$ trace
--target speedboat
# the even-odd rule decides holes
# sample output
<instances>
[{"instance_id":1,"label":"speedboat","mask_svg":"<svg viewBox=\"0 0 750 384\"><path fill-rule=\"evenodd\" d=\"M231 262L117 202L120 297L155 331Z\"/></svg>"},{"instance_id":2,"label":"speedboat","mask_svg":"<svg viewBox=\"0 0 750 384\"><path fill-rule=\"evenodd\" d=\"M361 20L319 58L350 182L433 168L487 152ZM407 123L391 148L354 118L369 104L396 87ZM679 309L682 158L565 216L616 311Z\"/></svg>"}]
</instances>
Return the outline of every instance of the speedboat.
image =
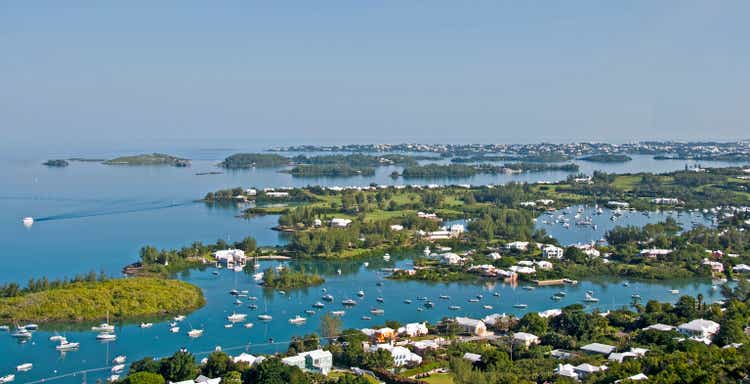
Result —
<instances>
[{"instance_id":1,"label":"speedboat","mask_svg":"<svg viewBox=\"0 0 750 384\"><path fill-rule=\"evenodd\" d=\"M304 317L299 316L301 315L296 315L295 317L288 320L290 324L299 325L303 324L308 320Z\"/></svg>"},{"instance_id":2,"label":"speedboat","mask_svg":"<svg viewBox=\"0 0 750 384\"><path fill-rule=\"evenodd\" d=\"M434 303L430 301L426 301L428 302L424 303L424 307L427 308L434 308Z\"/></svg>"},{"instance_id":3,"label":"speedboat","mask_svg":"<svg viewBox=\"0 0 750 384\"><path fill-rule=\"evenodd\" d=\"M233 323L227 323L229 324L225 324L224 327L224 328L228 329L229 328L233 328Z\"/></svg>"},{"instance_id":4,"label":"speedboat","mask_svg":"<svg viewBox=\"0 0 750 384\"><path fill-rule=\"evenodd\" d=\"M500 295L500 293L498 292L493 292L493 296L495 297L499 297Z\"/></svg>"},{"instance_id":5,"label":"speedboat","mask_svg":"<svg viewBox=\"0 0 750 384\"><path fill-rule=\"evenodd\" d=\"M670 290L671 295L672 294L676 294L675 295L680 293L680 291L676 289L674 289Z\"/></svg>"},{"instance_id":6,"label":"speedboat","mask_svg":"<svg viewBox=\"0 0 750 384\"><path fill-rule=\"evenodd\" d=\"M31 217L24 217L22 221L24 225L25 226L29 227L34 224L34 219Z\"/></svg>"},{"instance_id":7,"label":"speedboat","mask_svg":"<svg viewBox=\"0 0 750 384\"><path fill-rule=\"evenodd\" d=\"M240 322L245 320L247 316L246 314L238 313L234 313L231 315L227 316L227 320L234 323L235 322Z\"/></svg>"},{"instance_id":8,"label":"speedboat","mask_svg":"<svg viewBox=\"0 0 750 384\"><path fill-rule=\"evenodd\" d=\"M449 300L450 298L450 296L446 295L440 295L439 298L445 300Z\"/></svg>"},{"instance_id":9,"label":"speedboat","mask_svg":"<svg viewBox=\"0 0 750 384\"><path fill-rule=\"evenodd\" d=\"M334 316L340 317L345 315L346 312L342 310L337 310L339 311L333 311L330 313Z\"/></svg>"},{"instance_id":10,"label":"speedboat","mask_svg":"<svg viewBox=\"0 0 750 384\"><path fill-rule=\"evenodd\" d=\"M467 300L469 301L467 302L475 303L480 301L480 300L475 298L471 298Z\"/></svg>"},{"instance_id":11,"label":"speedboat","mask_svg":"<svg viewBox=\"0 0 750 384\"><path fill-rule=\"evenodd\" d=\"M514 304L513 307L515 308L524 309L525 309L529 306L526 304Z\"/></svg>"},{"instance_id":12,"label":"speedboat","mask_svg":"<svg viewBox=\"0 0 750 384\"><path fill-rule=\"evenodd\" d=\"M316 312L313 310L307 309L309 310L305 310L305 312L306 314L311 316L315 315Z\"/></svg>"},{"instance_id":13,"label":"speedboat","mask_svg":"<svg viewBox=\"0 0 750 384\"><path fill-rule=\"evenodd\" d=\"M109 341L116 340L117 337L116 334L107 332L102 332L96 335L96 339L102 341Z\"/></svg>"},{"instance_id":14,"label":"speedboat","mask_svg":"<svg viewBox=\"0 0 750 384\"><path fill-rule=\"evenodd\" d=\"M103 332L113 332L115 328L114 325L109 324L105 322L106 323L102 323L97 326L93 326L91 329L92 331Z\"/></svg>"},{"instance_id":15,"label":"speedboat","mask_svg":"<svg viewBox=\"0 0 750 384\"><path fill-rule=\"evenodd\" d=\"M456 305L453 305L449 306L449 309L452 310L460 310L461 308L461 307Z\"/></svg>"},{"instance_id":16,"label":"speedboat","mask_svg":"<svg viewBox=\"0 0 750 384\"><path fill-rule=\"evenodd\" d=\"M117 364L111 368L111 372L113 373L117 373L121 372L125 369L125 365L123 364Z\"/></svg>"},{"instance_id":17,"label":"speedboat","mask_svg":"<svg viewBox=\"0 0 750 384\"><path fill-rule=\"evenodd\" d=\"M65 339L65 337L60 335L52 335L54 336L50 336L49 339L51 341L58 342Z\"/></svg>"},{"instance_id":18,"label":"speedboat","mask_svg":"<svg viewBox=\"0 0 750 384\"><path fill-rule=\"evenodd\" d=\"M25 363L18 365L16 368L16 370L20 372L23 371L23 372L31 370L33 368L33 364L31 363Z\"/></svg>"},{"instance_id":19,"label":"speedboat","mask_svg":"<svg viewBox=\"0 0 750 384\"><path fill-rule=\"evenodd\" d=\"M490 305L485 305L482 307L486 310L491 310L494 308Z\"/></svg>"},{"instance_id":20,"label":"speedboat","mask_svg":"<svg viewBox=\"0 0 750 384\"><path fill-rule=\"evenodd\" d=\"M0 384L8 383L14 381L15 379L15 375L13 374L10 374L0 377Z\"/></svg>"},{"instance_id":21,"label":"speedboat","mask_svg":"<svg viewBox=\"0 0 750 384\"><path fill-rule=\"evenodd\" d=\"M364 291L360 290L361 291L358 291L357 295L360 297L366 296L365 295Z\"/></svg>"},{"instance_id":22,"label":"speedboat","mask_svg":"<svg viewBox=\"0 0 750 384\"><path fill-rule=\"evenodd\" d=\"M387 253L383 255L383 260L386 261L390 261L391 257L391 256Z\"/></svg>"},{"instance_id":23,"label":"speedboat","mask_svg":"<svg viewBox=\"0 0 750 384\"><path fill-rule=\"evenodd\" d=\"M322 298L323 300L328 301L330 302L334 300L334 297L330 294L325 294L327 295L323 295Z\"/></svg>"},{"instance_id":24,"label":"speedboat","mask_svg":"<svg viewBox=\"0 0 750 384\"><path fill-rule=\"evenodd\" d=\"M403 302L406 304L411 304L412 302L413 301L409 299L405 299Z\"/></svg>"},{"instance_id":25,"label":"speedboat","mask_svg":"<svg viewBox=\"0 0 750 384\"><path fill-rule=\"evenodd\" d=\"M384 313L384 309L374 308L370 310L370 313L374 315L383 315Z\"/></svg>"},{"instance_id":26,"label":"speedboat","mask_svg":"<svg viewBox=\"0 0 750 384\"><path fill-rule=\"evenodd\" d=\"M320 302L317 302L312 305L315 308L324 308L325 306L324 304Z\"/></svg>"},{"instance_id":27,"label":"speedboat","mask_svg":"<svg viewBox=\"0 0 750 384\"><path fill-rule=\"evenodd\" d=\"M252 275L252 276L255 281L259 281L263 279L264 275L263 271L258 273Z\"/></svg>"},{"instance_id":28,"label":"speedboat","mask_svg":"<svg viewBox=\"0 0 750 384\"><path fill-rule=\"evenodd\" d=\"M154 325L151 323L141 323L140 326L140 328L150 328Z\"/></svg>"},{"instance_id":29,"label":"speedboat","mask_svg":"<svg viewBox=\"0 0 750 384\"><path fill-rule=\"evenodd\" d=\"M256 310L258 306L255 304L250 304L249 306L248 304L248 308L252 310Z\"/></svg>"},{"instance_id":30,"label":"speedboat","mask_svg":"<svg viewBox=\"0 0 750 384\"><path fill-rule=\"evenodd\" d=\"M179 322L185 320L186 317L183 315L178 315L173 318L173 320Z\"/></svg>"},{"instance_id":31,"label":"speedboat","mask_svg":"<svg viewBox=\"0 0 750 384\"><path fill-rule=\"evenodd\" d=\"M258 319L262 321L270 321L272 320L272 316L267 314L261 314L257 316Z\"/></svg>"},{"instance_id":32,"label":"speedboat","mask_svg":"<svg viewBox=\"0 0 750 384\"><path fill-rule=\"evenodd\" d=\"M377 300L375 301L382 303L384 302L384 298L383 297L379 297L375 299Z\"/></svg>"},{"instance_id":33,"label":"speedboat","mask_svg":"<svg viewBox=\"0 0 750 384\"><path fill-rule=\"evenodd\" d=\"M119 355L114 358L112 362L115 364L124 364L127 358L125 355Z\"/></svg>"},{"instance_id":34,"label":"speedboat","mask_svg":"<svg viewBox=\"0 0 750 384\"><path fill-rule=\"evenodd\" d=\"M12 337L17 338L23 339L26 338L30 338L32 337L32 333L28 330L26 328L20 327L22 328L18 328L15 332L11 334Z\"/></svg>"},{"instance_id":35,"label":"speedboat","mask_svg":"<svg viewBox=\"0 0 750 384\"><path fill-rule=\"evenodd\" d=\"M187 333L189 337L194 338L196 338L202 336L204 331L201 329L192 329Z\"/></svg>"},{"instance_id":36,"label":"speedboat","mask_svg":"<svg viewBox=\"0 0 750 384\"><path fill-rule=\"evenodd\" d=\"M245 322L244 327L248 329L253 327L254 325L253 323L249 322L247 323L246 324Z\"/></svg>"},{"instance_id":37,"label":"speedboat","mask_svg":"<svg viewBox=\"0 0 750 384\"><path fill-rule=\"evenodd\" d=\"M79 349L80 343L76 342L69 342L66 340L62 340L59 345L56 346L56 350L61 351L67 351Z\"/></svg>"},{"instance_id":38,"label":"speedboat","mask_svg":"<svg viewBox=\"0 0 750 384\"><path fill-rule=\"evenodd\" d=\"M113 383L119 381L120 377L118 374L113 374L109 376L108 381L108 382Z\"/></svg>"},{"instance_id":39,"label":"speedboat","mask_svg":"<svg viewBox=\"0 0 750 384\"><path fill-rule=\"evenodd\" d=\"M353 306L357 304L356 301L355 301L351 299L346 299L341 302L341 303L346 306Z\"/></svg>"},{"instance_id":40,"label":"speedboat","mask_svg":"<svg viewBox=\"0 0 750 384\"><path fill-rule=\"evenodd\" d=\"M38 325L33 323L29 323L31 324L27 324L24 326L22 327L28 330L33 331L38 329Z\"/></svg>"},{"instance_id":41,"label":"speedboat","mask_svg":"<svg viewBox=\"0 0 750 384\"><path fill-rule=\"evenodd\" d=\"M181 328L177 326L173 326L170 328L170 332L173 333L179 333L180 329Z\"/></svg>"},{"instance_id":42,"label":"speedboat","mask_svg":"<svg viewBox=\"0 0 750 384\"><path fill-rule=\"evenodd\" d=\"M586 293L583 301L585 302L589 302L593 303L595 302L599 302L599 299L592 296L591 294L587 293Z\"/></svg>"},{"instance_id":43,"label":"speedboat","mask_svg":"<svg viewBox=\"0 0 750 384\"><path fill-rule=\"evenodd\" d=\"M360 317L362 318L360 319L365 320L369 320L373 319L369 316L364 315Z\"/></svg>"}]
</instances>

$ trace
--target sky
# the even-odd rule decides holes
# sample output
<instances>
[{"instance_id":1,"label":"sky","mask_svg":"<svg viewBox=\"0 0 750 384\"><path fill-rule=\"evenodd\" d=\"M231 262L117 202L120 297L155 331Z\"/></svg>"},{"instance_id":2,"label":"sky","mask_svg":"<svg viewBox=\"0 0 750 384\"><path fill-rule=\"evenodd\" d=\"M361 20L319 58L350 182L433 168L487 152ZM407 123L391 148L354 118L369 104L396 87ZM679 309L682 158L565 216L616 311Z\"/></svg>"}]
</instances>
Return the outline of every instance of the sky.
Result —
<instances>
[{"instance_id":1,"label":"sky","mask_svg":"<svg viewBox=\"0 0 750 384\"><path fill-rule=\"evenodd\" d=\"M750 2L744 1L419 1L129 1L125 2L59 1L1 1L0 10L0 130L6 146L89 146L176 141L196 143L275 143L304 144L388 142L463 143L514 143L592 141L622 142L647 139L724 140L749 139L750 63Z\"/></svg>"}]
</instances>

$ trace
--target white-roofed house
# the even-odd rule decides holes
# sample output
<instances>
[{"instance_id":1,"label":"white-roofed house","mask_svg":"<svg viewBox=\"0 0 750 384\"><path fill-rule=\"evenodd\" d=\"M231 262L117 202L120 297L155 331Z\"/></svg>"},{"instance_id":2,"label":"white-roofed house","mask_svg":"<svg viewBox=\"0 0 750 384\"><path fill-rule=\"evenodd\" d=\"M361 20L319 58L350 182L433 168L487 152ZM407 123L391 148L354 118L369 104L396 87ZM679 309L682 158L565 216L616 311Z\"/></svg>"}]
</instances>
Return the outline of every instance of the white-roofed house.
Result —
<instances>
[{"instance_id":1,"label":"white-roofed house","mask_svg":"<svg viewBox=\"0 0 750 384\"><path fill-rule=\"evenodd\" d=\"M464 358L463 359L467 360L473 363L477 363L481 361L481 355L473 353L467 352L462 356Z\"/></svg>"},{"instance_id":2,"label":"white-roofed house","mask_svg":"<svg viewBox=\"0 0 750 384\"><path fill-rule=\"evenodd\" d=\"M599 354L608 355L616 350L616 347L610 345L598 343L592 343L579 348L583 351L590 353L595 353Z\"/></svg>"},{"instance_id":3,"label":"white-roofed house","mask_svg":"<svg viewBox=\"0 0 750 384\"><path fill-rule=\"evenodd\" d=\"M704 319L695 319L687 323L680 324L678 327L678 331L696 341L703 342L707 344L711 344L711 338L719 331L720 325L716 322Z\"/></svg>"},{"instance_id":4,"label":"white-roofed house","mask_svg":"<svg viewBox=\"0 0 750 384\"><path fill-rule=\"evenodd\" d=\"M664 324L658 323L657 324L653 324L646 327L641 330L653 330L657 331L666 332L672 331L676 329L676 327Z\"/></svg>"},{"instance_id":5,"label":"white-roofed house","mask_svg":"<svg viewBox=\"0 0 750 384\"><path fill-rule=\"evenodd\" d=\"M229 266L238 265L244 265L247 259L244 251L239 249L228 249L224 250L218 250L213 253L213 257L218 261L223 263Z\"/></svg>"},{"instance_id":6,"label":"white-roofed house","mask_svg":"<svg viewBox=\"0 0 750 384\"><path fill-rule=\"evenodd\" d=\"M540 341L539 337L533 334L524 332L515 332L512 337L514 344L522 344L528 347L532 345L538 344Z\"/></svg>"},{"instance_id":7,"label":"white-roofed house","mask_svg":"<svg viewBox=\"0 0 750 384\"><path fill-rule=\"evenodd\" d=\"M330 220L330 225L331 227L340 228L345 228L349 226L351 224L352 220L343 218L334 218Z\"/></svg>"},{"instance_id":8,"label":"white-roofed house","mask_svg":"<svg viewBox=\"0 0 750 384\"><path fill-rule=\"evenodd\" d=\"M428 334L428 329L425 323L409 323L397 329L398 334L403 334L412 337L420 336Z\"/></svg>"},{"instance_id":9,"label":"white-roofed house","mask_svg":"<svg viewBox=\"0 0 750 384\"><path fill-rule=\"evenodd\" d=\"M465 333L478 336L484 336L487 332L486 326L484 322L480 320L464 317L456 317L455 319L456 323L461 329Z\"/></svg>"},{"instance_id":10,"label":"white-roofed house","mask_svg":"<svg viewBox=\"0 0 750 384\"><path fill-rule=\"evenodd\" d=\"M513 241L515 242L510 242L506 244L505 243L505 248L508 249L513 249L521 251L525 251L529 249L528 248L529 242L519 241Z\"/></svg>"},{"instance_id":11,"label":"white-roofed house","mask_svg":"<svg viewBox=\"0 0 750 384\"><path fill-rule=\"evenodd\" d=\"M422 357L412 352L408 349L404 347L400 346L395 346L391 344L377 344L370 347L370 352L382 349L386 350L390 352L393 358L394 366L398 367L405 366L411 366L420 365L422 362Z\"/></svg>"},{"instance_id":12,"label":"white-roofed house","mask_svg":"<svg viewBox=\"0 0 750 384\"><path fill-rule=\"evenodd\" d=\"M542 246L542 251L543 255L545 258L562 259L564 256L564 249L550 244L549 244Z\"/></svg>"},{"instance_id":13,"label":"white-roofed house","mask_svg":"<svg viewBox=\"0 0 750 384\"><path fill-rule=\"evenodd\" d=\"M331 352L320 349L301 353L294 356L287 357L282 359L282 363L292 366L296 366L303 370L311 372L319 373L327 376L333 365L333 358Z\"/></svg>"}]
</instances>

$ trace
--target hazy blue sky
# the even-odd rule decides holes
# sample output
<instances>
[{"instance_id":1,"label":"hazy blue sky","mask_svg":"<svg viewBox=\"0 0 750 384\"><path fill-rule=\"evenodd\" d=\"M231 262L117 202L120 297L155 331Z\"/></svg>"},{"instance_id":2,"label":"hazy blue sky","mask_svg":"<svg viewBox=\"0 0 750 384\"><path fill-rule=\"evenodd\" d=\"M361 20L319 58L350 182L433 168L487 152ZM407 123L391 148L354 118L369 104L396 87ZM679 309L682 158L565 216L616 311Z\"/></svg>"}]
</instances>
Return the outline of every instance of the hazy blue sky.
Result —
<instances>
[{"instance_id":1,"label":"hazy blue sky","mask_svg":"<svg viewBox=\"0 0 750 384\"><path fill-rule=\"evenodd\" d=\"M750 21L749 1L400 1L137 2L2 1L0 8L0 126L5 144L46 143L61 145L104 142L152 142L211 138L215 143L253 140L303 142L519 142L669 138L684 139L729 139L750 137Z\"/></svg>"}]
</instances>

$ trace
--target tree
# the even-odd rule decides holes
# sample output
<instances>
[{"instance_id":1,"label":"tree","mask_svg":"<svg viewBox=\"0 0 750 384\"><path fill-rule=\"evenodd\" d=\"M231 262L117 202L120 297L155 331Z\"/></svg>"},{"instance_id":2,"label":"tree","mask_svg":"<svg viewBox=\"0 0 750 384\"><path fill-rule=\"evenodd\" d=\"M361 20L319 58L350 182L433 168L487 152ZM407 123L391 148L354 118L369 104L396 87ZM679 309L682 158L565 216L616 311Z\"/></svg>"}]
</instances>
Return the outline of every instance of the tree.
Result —
<instances>
[{"instance_id":1,"label":"tree","mask_svg":"<svg viewBox=\"0 0 750 384\"><path fill-rule=\"evenodd\" d=\"M320 333L323 338L329 340L329 343L333 341L333 338L339 335L342 324L341 318L327 314L325 314L320 321Z\"/></svg>"},{"instance_id":2,"label":"tree","mask_svg":"<svg viewBox=\"0 0 750 384\"><path fill-rule=\"evenodd\" d=\"M160 375L155 373L142 371L142 372L131 373L123 380L123 384L165 384L165 379Z\"/></svg>"},{"instance_id":3,"label":"tree","mask_svg":"<svg viewBox=\"0 0 750 384\"><path fill-rule=\"evenodd\" d=\"M364 360L366 366L371 369L381 368L382 369L387 369L393 367L393 357L389 350L383 349L379 349L374 352L366 354Z\"/></svg>"},{"instance_id":4,"label":"tree","mask_svg":"<svg viewBox=\"0 0 750 384\"><path fill-rule=\"evenodd\" d=\"M270 358L264 360L253 369L254 377L249 381L245 380L245 382L249 382L261 384L285 384L287 381L285 376L287 368L278 358Z\"/></svg>"},{"instance_id":5,"label":"tree","mask_svg":"<svg viewBox=\"0 0 750 384\"><path fill-rule=\"evenodd\" d=\"M546 319L542 318L537 312L528 313L521 318L519 322L519 330L537 335L541 335L546 333L548 327Z\"/></svg>"},{"instance_id":6,"label":"tree","mask_svg":"<svg viewBox=\"0 0 750 384\"><path fill-rule=\"evenodd\" d=\"M257 246L256 240L252 237L248 236L243 239L241 243L241 249L246 253L251 253L255 251Z\"/></svg>"},{"instance_id":7,"label":"tree","mask_svg":"<svg viewBox=\"0 0 750 384\"><path fill-rule=\"evenodd\" d=\"M131 374L137 372L143 372L158 373L160 368L160 362L156 361L151 357L147 357L140 360L133 362L130 367L129 371Z\"/></svg>"},{"instance_id":8,"label":"tree","mask_svg":"<svg viewBox=\"0 0 750 384\"><path fill-rule=\"evenodd\" d=\"M221 383L226 384L242 384L242 380L241 373L237 371L228 371L222 378L222 379Z\"/></svg>"},{"instance_id":9,"label":"tree","mask_svg":"<svg viewBox=\"0 0 750 384\"><path fill-rule=\"evenodd\" d=\"M221 351L215 351L209 355L207 361L202 370L204 375L208 377L215 378L223 376L230 368L232 364L229 356L225 353Z\"/></svg>"},{"instance_id":10,"label":"tree","mask_svg":"<svg viewBox=\"0 0 750 384\"><path fill-rule=\"evenodd\" d=\"M198 369L194 358L192 354L186 351L178 351L172 356L162 360L160 371L161 375L166 379L174 382L192 379L196 376Z\"/></svg>"}]
</instances>

